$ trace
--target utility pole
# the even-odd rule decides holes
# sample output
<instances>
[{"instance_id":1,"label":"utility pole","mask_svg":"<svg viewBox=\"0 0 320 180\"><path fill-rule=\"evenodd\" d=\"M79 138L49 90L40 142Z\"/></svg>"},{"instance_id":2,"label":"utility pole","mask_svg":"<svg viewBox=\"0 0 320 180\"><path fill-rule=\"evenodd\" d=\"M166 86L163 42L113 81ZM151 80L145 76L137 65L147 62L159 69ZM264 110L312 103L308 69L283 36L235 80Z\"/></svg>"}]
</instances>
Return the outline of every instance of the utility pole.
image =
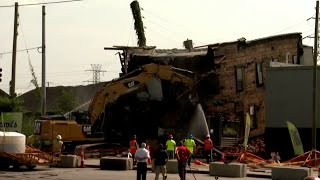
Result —
<instances>
[{"instance_id":1,"label":"utility pole","mask_svg":"<svg viewBox=\"0 0 320 180\"><path fill-rule=\"evenodd\" d=\"M46 73L46 58L45 60L46 54L45 36L45 14L46 16L45 6L42 6L42 85L41 102L41 114L42 116L46 115L46 81L45 77Z\"/></svg>"},{"instance_id":2,"label":"utility pole","mask_svg":"<svg viewBox=\"0 0 320 180\"><path fill-rule=\"evenodd\" d=\"M317 143L316 139L317 123L317 66L318 48L318 23L319 5L319 1L317 0L316 5L316 10L315 27L315 31L314 46L313 59L314 63L313 80L313 113L312 132L312 145L313 151L316 151L316 147ZM315 152L315 160L317 156ZM317 166L317 161L315 161L315 162Z\"/></svg>"},{"instance_id":3,"label":"utility pole","mask_svg":"<svg viewBox=\"0 0 320 180\"><path fill-rule=\"evenodd\" d=\"M15 97L15 88L16 70L16 59L17 45L17 41L18 31L17 33L18 25L18 15L19 17L18 8L18 4L19 3L15 2L14 23L14 27L13 42L12 60L12 71L10 85L10 95L11 97Z\"/></svg>"},{"instance_id":4,"label":"utility pole","mask_svg":"<svg viewBox=\"0 0 320 180\"><path fill-rule=\"evenodd\" d=\"M88 82L93 82L91 83L96 84L100 82L100 73L102 72L106 72L105 70L101 70L102 65L100 64L91 64L92 69L90 70L85 70L88 71L92 71L93 73L93 77L91 81L85 81Z\"/></svg>"}]
</instances>

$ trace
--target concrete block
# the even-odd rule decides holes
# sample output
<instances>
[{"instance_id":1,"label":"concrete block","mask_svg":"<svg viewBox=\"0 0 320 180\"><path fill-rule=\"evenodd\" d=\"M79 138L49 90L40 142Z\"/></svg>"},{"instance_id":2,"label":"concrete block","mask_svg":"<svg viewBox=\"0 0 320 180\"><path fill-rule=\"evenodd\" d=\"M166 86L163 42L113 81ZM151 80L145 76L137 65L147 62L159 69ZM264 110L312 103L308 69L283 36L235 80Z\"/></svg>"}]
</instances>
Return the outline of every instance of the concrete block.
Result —
<instances>
[{"instance_id":1,"label":"concrete block","mask_svg":"<svg viewBox=\"0 0 320 180\"><path fill-rule=\"evenodd\" d=\"M133 168L133 163L132 158L122 157L112 157L106 156L108 157L102 157L100 160L100 169L103 170L132 170Z\"/></svg>"},{"instance_id":2,"label":"concrete block","mask_svg":"<svg viewBox=\"0 0 320 180\"><path fill-rule=\"evenodd\" d=\"M74 168L78 167L77 164L77 156L75 155L61 155L61 160L60 167L67 168Z\"/></svg>"},{"instance_id":3,"label":"concrete block","mask_svg":"<svg viewBox=\"0 0 320 180\"><path fill-rule=\"evenodd\" d=\"M178 165L177 160L173 159L172 160L168 160L166 165L167 171L167 173L178 173Z\"/></svg>"},{"instance_id":4,"label":"concrete block","mask_svg":"<svg viewBox=\"0 0 320 180\"><path fill-rule=\"evenodd\" d=\"M244 164L239 163L235 163L225 164L221 162L211 162L209 165L209 174L212 176L230 177L246 177L247 166Z\"/></svg>"},{"instance_id":5,"label":"concrete block","mask_svg":"<svg viewBox=\"0 0 320 180\"><path fill-rule=\"evenodd\" d=\"M76 158L76 163L77 167L80 167L81 165L81 158L82 157L78 156Z\"/></svg>"},{"instance_id":6,"label":"concrete block","mask_svg":"<svg viewBox=\"0 0 320 180\"><path fill-rule=\"evenodd\" d=\"M271 175L273 180L302 180L306 177L311 175L311 168L304 167L286 166L280 166L278 167L273 167L271 171Z\"/></svg>"},{"instance_id":7,"label":"concrete block","mask_svg":"<svg viewBox=\"0 0 320 180\"><path fill-rule=\"evenodd\" d=\"M243 173L242 177L246 177L247 175L247 164L242 164L243 170L241 172Z\"/></svg>"}]
</instances>

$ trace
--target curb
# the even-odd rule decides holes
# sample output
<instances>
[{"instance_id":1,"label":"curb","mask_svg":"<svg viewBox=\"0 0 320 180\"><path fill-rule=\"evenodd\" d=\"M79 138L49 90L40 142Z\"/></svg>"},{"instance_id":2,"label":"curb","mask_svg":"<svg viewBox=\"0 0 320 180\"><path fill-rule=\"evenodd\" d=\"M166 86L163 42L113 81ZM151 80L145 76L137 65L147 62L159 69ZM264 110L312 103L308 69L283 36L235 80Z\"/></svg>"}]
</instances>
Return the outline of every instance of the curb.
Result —
<instances>
[{"instance_id":1,"label":"curb","mask_svg":"<svg viewBox=\"0 0 320 180\"><path fill-rule=\"evenodd\" d=\"M85 167L92 168L100 168L100 165L86 164L84 164Z\"/></svg>"},{"instance_id":2,"label":"curb","mask_svg":"<svg viewBox=\"0 0 320 180\"><path fill-rule=\"evenodd\" d=\"M270 175L268 174L259 174L251 173L247 173L247 177L251 177L264 178L271 178L271 173ZM205 170L194 169L194 170L187 169L187 173L203 174L209 174L209 172ZM99 168L100 170L100 165L89 164L85 164L85 167L90 168ZM151 167L147 167L148 171L151 171ZM136 166L132 168L134 169L132 170L136 170Z\"/></svg>"}]
</instances>

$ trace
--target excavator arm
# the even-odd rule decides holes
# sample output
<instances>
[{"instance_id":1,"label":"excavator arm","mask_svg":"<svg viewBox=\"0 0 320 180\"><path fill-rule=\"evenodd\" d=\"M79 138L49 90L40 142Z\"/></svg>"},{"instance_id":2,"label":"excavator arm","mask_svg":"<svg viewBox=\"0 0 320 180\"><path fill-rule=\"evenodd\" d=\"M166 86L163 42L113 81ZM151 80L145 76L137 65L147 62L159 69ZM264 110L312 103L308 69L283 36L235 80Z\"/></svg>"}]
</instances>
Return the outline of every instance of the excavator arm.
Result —
<instances>
[{"instance_id":1,"label":"excavator arm","mask_svg":"<svg viewBox=\"0 0 320 180\"><path fill-rule=\"evenodd\" d=\"M148 64L143 66L139 69L125 76L112 81L96 93L90 104L89 109L89 117L92 124L96 123L95 122L103 112L106 105L115 101L120 96L128 93L133 91L137 89L143 85L148 81L156 77L160 79L169 81L172 83L178 82L184 84L189 88L192 88L192 86L195 82L194 79L184 75L177 70L179 69L169 66L154 64Z\"/></svg>"}]
</instances>

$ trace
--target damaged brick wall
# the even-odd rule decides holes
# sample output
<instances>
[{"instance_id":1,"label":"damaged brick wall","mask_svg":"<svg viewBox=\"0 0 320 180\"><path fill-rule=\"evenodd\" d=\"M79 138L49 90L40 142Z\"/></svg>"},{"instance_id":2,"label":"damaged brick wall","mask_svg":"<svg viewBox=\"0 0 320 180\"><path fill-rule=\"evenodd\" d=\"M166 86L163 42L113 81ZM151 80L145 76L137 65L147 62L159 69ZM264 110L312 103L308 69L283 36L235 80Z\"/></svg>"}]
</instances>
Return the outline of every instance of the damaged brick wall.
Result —
<instances>
[{"instance_id":1,"label":"damaged brick wall","mask_svg":"<svg viewBox=\"0 0 320 180\"><path fill-rule=\"evenodd\" d=\"M256 127L251 130L250 135L253 136L265 133L264 132L265 124L265 84L257 85L257 63L261 63L262 67L262 82L265 83L266 71L266 67L273 61L285 63L299 63L299 57L303 54L302 50L301 35L298 33L294 34L290 34L265 38L249 42L236 42L220 44L215 51L216 56L225 56L224 60L218 63L222 66L218 70L220 87L219 88L219 94L214 96L208 102L207 114L213 116L217 113L222 113L226 116L223 118L232 121L240 121L240 137L242 136L244 131L243 120L245 116L250 110L250 106L254 106L254 112L256 121ZM243 90L237 91L236 82L236 68L240 66L243 70ZM220 102L218 106L215 102L216 102Z\"/></svg>"}]
</instances>

